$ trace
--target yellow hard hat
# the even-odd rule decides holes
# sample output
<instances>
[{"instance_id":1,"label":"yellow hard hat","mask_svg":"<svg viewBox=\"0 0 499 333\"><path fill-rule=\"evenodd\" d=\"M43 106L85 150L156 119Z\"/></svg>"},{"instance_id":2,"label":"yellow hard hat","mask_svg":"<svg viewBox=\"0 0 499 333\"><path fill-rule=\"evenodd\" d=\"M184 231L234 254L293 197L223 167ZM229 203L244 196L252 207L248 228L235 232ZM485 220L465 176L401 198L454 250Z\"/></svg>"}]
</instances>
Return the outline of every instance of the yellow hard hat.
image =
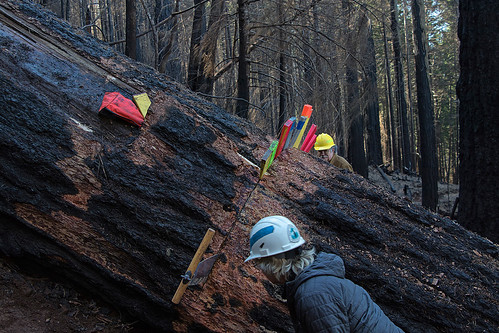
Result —
<instances>
[{"instance_id":1,"label":"yellow hard hat","mask_svg":"<svg viewBox=\"0 0 499 333\"><path fill-rule=\"evenodd\" d=\"M314 149L317 150L326 150L334 146L335 144L331 136L325 133L323 133L318 136L314 145Z\"/></svg>"}]
</instances>

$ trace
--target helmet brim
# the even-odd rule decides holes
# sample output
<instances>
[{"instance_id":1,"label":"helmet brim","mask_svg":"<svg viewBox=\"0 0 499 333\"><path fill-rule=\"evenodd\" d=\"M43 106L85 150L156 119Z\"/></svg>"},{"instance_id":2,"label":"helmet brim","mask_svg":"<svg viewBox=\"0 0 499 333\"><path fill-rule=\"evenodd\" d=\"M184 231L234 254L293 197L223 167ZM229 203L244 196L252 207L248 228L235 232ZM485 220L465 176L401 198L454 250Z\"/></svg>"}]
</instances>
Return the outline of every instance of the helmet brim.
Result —
<instances>
[{"instance_id":1,"label":"helmet brim","mask_svg":"<svg viewBox=\"0 0 499 333\"><path fill-rule=\"evenodd\" d=\"M300 235L300 238L298 242L294 244L294 246L281 252L273 253L269 255L252 254L244 260L244 262L248 262L248 261L259 258L263 258L275 256L292 250L297 248L303 245L306 241Z\"/></svg>"},{"instance_id":2,"label":"helmet brim","mask_svg":"<svg viewBox=\"0 0 499 333\"><path fill-rule=\"evenodd\" d=\"M247 262L254 259L261 257L261 256L250 255L249 257L244 260L244 262Z\"/></svg>"}]
</instances>

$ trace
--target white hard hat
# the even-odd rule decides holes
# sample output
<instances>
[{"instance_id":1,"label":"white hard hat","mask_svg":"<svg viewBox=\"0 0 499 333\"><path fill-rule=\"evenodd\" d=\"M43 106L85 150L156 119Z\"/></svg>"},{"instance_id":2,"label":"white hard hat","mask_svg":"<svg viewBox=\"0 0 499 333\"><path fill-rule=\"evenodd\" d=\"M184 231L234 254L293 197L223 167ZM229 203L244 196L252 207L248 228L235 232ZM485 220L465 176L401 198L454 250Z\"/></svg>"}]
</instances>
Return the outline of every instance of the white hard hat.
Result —
<instances>
[{"instance_id":1,"label":"white hard hat","mask_svg":"<svg viewBox=\"0 0 499 333\"><path fill-rule=\"evenodd\" d=\"M281 216L269 216L258 221L253 227L250 234L250 256L244 261L246 262L253 259L258 258L271 256L289 251L298 247L305 243L305 240L301 237L297 228L288 218Z\"/></svg>"}]
</instances>

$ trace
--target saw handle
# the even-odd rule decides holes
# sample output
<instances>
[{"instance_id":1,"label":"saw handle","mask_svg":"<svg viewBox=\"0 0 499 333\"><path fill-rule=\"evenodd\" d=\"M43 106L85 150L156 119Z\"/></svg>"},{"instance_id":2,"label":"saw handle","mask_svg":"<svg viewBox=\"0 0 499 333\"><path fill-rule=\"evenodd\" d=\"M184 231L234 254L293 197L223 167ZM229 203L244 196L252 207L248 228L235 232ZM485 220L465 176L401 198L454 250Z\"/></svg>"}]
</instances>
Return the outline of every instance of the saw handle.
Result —
<instances>
[{"instance_id":1,"label":"saw handle","mask_svg":"<svg viewBox=\"0 0 499 333\"><path fill-rule=\"evenodd\" d=\"M215 233L215 229L209 228L206 233L197 250L186 272L187 275L189 273L193 274L202 258L203 255L210 243ZM179 285L172 299L173 304L179 304L180 301L190 281L184 282L184 278Z\"/></svg>"}]
</instances>

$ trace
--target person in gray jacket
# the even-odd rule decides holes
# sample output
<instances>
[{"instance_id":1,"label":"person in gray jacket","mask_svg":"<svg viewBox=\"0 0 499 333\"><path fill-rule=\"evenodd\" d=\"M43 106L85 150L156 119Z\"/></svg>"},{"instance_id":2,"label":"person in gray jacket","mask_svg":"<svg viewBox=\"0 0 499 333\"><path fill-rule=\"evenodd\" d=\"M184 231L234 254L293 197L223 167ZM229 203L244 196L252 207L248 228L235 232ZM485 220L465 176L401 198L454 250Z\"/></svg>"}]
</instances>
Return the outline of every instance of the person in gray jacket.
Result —
<instances>
[{"instance_id":1,"label":"person in gray jacket","mask_svg":"<svg viewBox=\"0 0 499 333\"><path fill-rule=\"evenodd\" d=\"M296 333L305 332L314 333L327 332L404 333L384 313L381 309L371 298L366 290L345 278L345 270L343 260L335 254L323 253L315 254L315 248L303 249L304 241L295 225L288 218L281 216L270 216L262 219L255 224L250 233L250 256L244 261L255 260L256 264L271 282L285 285L287 303Z\"/></svg>"}]
</instances>

